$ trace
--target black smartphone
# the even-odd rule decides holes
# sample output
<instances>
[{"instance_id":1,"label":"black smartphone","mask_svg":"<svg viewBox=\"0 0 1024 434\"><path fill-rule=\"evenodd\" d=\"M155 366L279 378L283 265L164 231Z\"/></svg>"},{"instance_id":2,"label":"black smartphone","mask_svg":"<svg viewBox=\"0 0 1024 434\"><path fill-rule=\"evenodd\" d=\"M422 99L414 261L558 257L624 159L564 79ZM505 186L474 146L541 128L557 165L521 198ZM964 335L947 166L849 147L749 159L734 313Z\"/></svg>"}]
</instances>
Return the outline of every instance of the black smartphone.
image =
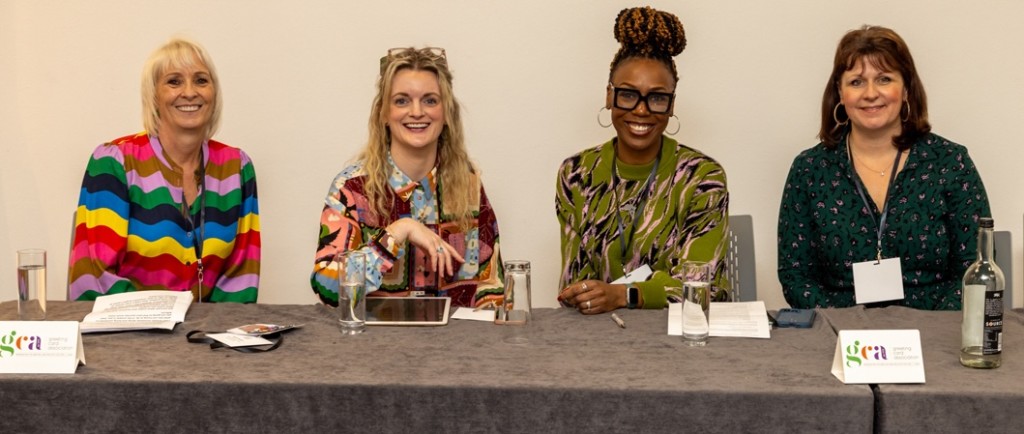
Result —
<instances>
[{"instance_id":1,"label":"black smartphone","mask_svg":"<svg viewBox=\"0 0 1024 434\"><path fill-rule=\"evenodd\" d=\"M815 315L816 314L814 309L798 309L787 308L779 310L776 320L777 326L781 328L789 327L792 328L809 328L813 326Z\"/></svg>"}]
</instances>

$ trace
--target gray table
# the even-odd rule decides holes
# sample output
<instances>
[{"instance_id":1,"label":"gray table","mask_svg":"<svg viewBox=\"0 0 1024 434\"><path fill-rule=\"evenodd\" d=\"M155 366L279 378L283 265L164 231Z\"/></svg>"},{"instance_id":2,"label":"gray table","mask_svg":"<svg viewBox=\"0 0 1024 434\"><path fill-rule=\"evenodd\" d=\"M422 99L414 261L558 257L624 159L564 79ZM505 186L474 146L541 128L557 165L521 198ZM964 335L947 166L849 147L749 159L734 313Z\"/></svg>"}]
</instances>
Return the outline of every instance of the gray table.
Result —
<instances>
[{"instance_id":1,"label":"gray table","mask_svg":"<svg viewBox=\"0 0 1024 434\"><path fill-rule=\"evenodd\" d=\"M1003 365L998 369L982 370L963 367L959 362L961 312L929 312L900 307L890 307L882 309L868 309L860 308L819 310L819 314L836 330L851 329L920 329L924 357L926 384L885 384L877 386L877 423L879 432L1021 432L1024 428L1024 325L1024 315L1020 311L1008 312L1004 318L1004 340Z\"/></svg>"},{"instance_id":2,"label":"gray table","mask_svg":"<svg viewBox=\"0 0 1024 434\"><path fill-rule=\"evenodd\" d=\"M584 316L567 309L538 309L526 333L531 342L521 346L502 343L514 327L456 320L441 328L374 327L362 336L344 337L333 324L333 313L321 305L192 305L186 320L171 333L135 332L83 336L88 364L72 375L0 375L0 431L91 432L105 431L158 432L643 432L766 431L789 432L870 432L873 424L873 397L869 386L843 386L829 372L836 335L822 320L808 330L774 330L772 339L712 338L708 348L685 348L677 337L666 336L667 311L619 311L629 328L620 329L606 316ZM250 322L305 323L305 327L287 334L281 348L271 353L245 354L186 342L185 333L195 329L218 331ZM80 319L92 308L89 302L50 302L49 319ZM0 304L0 319L12 319L15 310L13 302Z\"/></svg>"}]
</instances>

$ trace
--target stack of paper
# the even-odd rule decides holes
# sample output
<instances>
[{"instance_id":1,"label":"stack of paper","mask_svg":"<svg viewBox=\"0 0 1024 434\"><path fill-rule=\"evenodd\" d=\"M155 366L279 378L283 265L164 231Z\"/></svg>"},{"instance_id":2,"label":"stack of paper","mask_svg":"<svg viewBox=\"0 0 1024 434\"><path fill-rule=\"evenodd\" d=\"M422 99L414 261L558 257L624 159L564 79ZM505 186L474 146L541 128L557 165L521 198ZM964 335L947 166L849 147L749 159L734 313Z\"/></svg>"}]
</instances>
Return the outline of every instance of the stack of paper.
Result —
<instances>
[{"instance_id":1,"label":"stack of paper","mask_svg":"<svg viewBox=\"0 0 1024 434\"><path fill-rule=\"evenodd\" d=\"M82 333L106 332L136 330L155 329L172 330L176 324L184 321L185 315L193 299L191 292L167 291L138 291L97 297L93 307L93 311L82 320L80 328Z\"/></svg>"},{"instance_id":2,"label":"stack of paper","mask_svg":"<svg viewBox=\"0 0 1024 434\"><path fill-rule=\"evenodd\" d=\"M712 302L709 307L710 327L709 335L721 337L737 337L770 338L770 329L765 305L763 301L753 301L751 302ZM682 335L683 313L682 303L674 303L669 305L668 324L668 335Z\"/></svg>"}]
</instances>

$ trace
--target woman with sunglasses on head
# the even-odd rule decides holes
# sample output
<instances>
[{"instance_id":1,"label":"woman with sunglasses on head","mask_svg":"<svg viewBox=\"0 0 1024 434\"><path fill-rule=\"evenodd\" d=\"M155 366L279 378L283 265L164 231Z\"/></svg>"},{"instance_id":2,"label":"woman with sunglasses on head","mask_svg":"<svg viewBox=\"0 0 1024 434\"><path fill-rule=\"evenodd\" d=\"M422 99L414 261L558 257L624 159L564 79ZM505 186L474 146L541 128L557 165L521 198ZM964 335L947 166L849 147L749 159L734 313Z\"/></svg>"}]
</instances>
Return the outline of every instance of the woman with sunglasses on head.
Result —
<instances>
[{"instance_id":1,"label":"woman with sunglasses on head","mask_svg":"<svg viewBox=\"0 0 1024 434\"><path fill-rule=\"evenodd\" d=\"M625 9L618 14L613 33L622 46L612 61L605 106L599 114L599 124L603 110L608 109L617 136L600 146L583 151L563 161L558 174L556 210L561 226L562 273L559 301L586 314L596 314L624 307L658 309L667 305L666 287L682 287L681 270L683 261L708 262L715 273L714 286L724 286L724 257L726 250L728 199L724 169L711 158L664 135L672 113L678 76L673 57L682 52L686 43L683 26L676 16L647 7ZM647 265L654 272L644 280L628 283L610 283Z\"/></svg>"},{"instance_id":2,"label":"woman with sunglasses on head","mask_svg":"<svg viewBox=\"0 0 1024 434\"><path fill-rule=\"evenodd\" d=\"M182 39L173 39L152 53L142 73L142 101L144 132L119 138L96 148L88 163L81 189L69 267L69 299L92 300L101 295L143 290L191 291L196 301L256 303L257 299L261 247L255 170L247 153L211 139L218 127L222 106L221 84L209 54L198 44Z\"/></svg>"},{"instance_id":3,"label":"woman with sunglasses on head","mask_svg":"<svg viewBox=\"0 0 1024 434\"><path fill-rule=\"evenodd\" d=\"M961 309L961 279L974 258L979 217L991 216L987 196L979 174L965 148L930 132L925 91L906 43L893 31L884 27L866 26L848 32L837 45L832 72L824 89L819 136L822 142L797 156L791 166L781 202L778 227L778 274L785 298L793 308L846 307L856 304L853 269L856 263L870 263L875 271L884 264L896 272L886 286L903 288L903 299L880 304L899 304L921 309Z\"/></svg>"},{"instance_id":4,"label":"woman with sunglasses on head","mask_svg":"<svg viewBox=\"0 0 1024 434\"><path fill-rule=\"evenodd\" d=\"M313 290L325 304L338 305L338 273L333 262L336 256L357 249L367 256L366 286L373 296L450 296L454 306L476 306L501 301L503 289L501 279L502 269L499 257L498 226L477 171L470 162L465 146L460 109L452 89L452 77L443 48L392 48L382 60L377 90L370 114L368 143L356 161L338 174L329 189L321 217L319 240L311 282Z\"/></svg>"}]
</instances>

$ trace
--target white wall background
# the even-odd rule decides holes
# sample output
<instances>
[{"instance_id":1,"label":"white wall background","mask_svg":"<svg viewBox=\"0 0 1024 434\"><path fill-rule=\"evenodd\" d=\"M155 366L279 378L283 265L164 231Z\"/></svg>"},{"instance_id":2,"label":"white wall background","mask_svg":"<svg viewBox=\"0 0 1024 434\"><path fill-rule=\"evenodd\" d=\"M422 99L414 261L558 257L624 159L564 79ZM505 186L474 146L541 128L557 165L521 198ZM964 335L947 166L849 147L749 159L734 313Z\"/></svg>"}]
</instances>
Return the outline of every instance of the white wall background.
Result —
<instances>
[{"instance_id":1,"label":"white wall background","mask_svg":"<svg viewBox=\"0 0 1024 434\"><path fill-rule=\"evenodd\" d=\"M49 299L64 299L71 219L87 158L98 143L141 130L139 76L147 55L174 34L186 35L206 45L218 67L225 104L219 140L246 150L256 160L264 245L260 303L313 303L308 283L322 201L330 180L362 146L380 58L390 46L445 46L455 77L456 96L463 102L471 155L483 170L487 189L498 215L504 257L533 260L535 304L553 307L559 266L558 231L553 209L555 172L562 159L579 150L600 143L615 134L596 125L595 116L603 101L609 63L617 47L611 32L616 13L634 2L570 0L466 1L444 0L368 2L243 0L151 2L128 0L61 1L0 0L0 233L0 300L15 299L15 249L41 247L49 250ZM1022 214L1020 163L1024 157L1018 126L1024 119L1024 55L1018 45L1024 38L1024 3L1011 1L907 0L898 2L869 0L651 1L651 5L680 15L690 44L677 60L681 76L676 111L683 124L677 138L717 158L728 171L732 213L754 215L759 294L772 309L785 306L776 276L776 220L783 183L793 156L816 143L818 108L836 44L845 31L867 23L891 26L909 43L928 93L934 131L969 147L986 184L998 230L1013 230L1015 264L1000 264L1021 277ZM1016 278L1015 299L1020 306L1022 277Z\"/></svg>"}]
</instances>

